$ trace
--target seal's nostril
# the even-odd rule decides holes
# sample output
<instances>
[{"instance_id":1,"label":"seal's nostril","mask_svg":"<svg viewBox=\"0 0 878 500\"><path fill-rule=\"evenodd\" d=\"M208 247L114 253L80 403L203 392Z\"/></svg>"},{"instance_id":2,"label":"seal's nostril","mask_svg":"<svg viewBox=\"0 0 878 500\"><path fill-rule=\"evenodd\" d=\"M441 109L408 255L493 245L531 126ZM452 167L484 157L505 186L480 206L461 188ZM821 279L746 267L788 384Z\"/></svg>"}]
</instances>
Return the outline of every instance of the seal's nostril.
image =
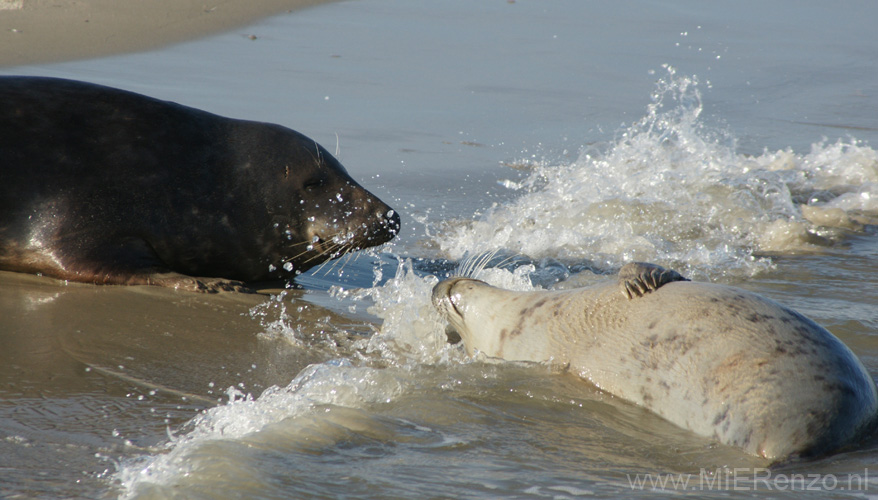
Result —
<instances>
[{"instance_id":1,"label":"seal's nostril","mask_svg":"<svg viewBox=\"0 0 878 500\"><path fill-rule=\"evenodd\" d=\"M395 210L391 209L382 214L384 221L388 228L388 230L395 234L398 233L401 227L401 223L399 215Z\"/></svg>"}]
</instances>

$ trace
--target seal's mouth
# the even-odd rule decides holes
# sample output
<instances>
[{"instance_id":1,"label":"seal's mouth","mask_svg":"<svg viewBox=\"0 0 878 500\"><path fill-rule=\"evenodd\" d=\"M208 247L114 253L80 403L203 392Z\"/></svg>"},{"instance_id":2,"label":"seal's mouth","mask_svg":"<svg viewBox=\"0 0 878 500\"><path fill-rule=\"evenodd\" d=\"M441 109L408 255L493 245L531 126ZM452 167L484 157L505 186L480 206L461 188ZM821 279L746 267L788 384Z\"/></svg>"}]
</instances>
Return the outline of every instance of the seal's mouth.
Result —
<instances>
[{"instance_id":1,"label":"seal's mouth","mask_svg":"<svg viewBox=\"0 0 878 500\"><path fill-rule=\"evenodd\" d=\"M445 334L449 344L458 344L462 339L459 329L455 326L463 320L463 315L455 303L455 295L452 288L461 278L450 278L442 281L433 287L431 299L434 306L445 318L448 322L445 329Z\"/></svg>"},{"instance_id":2,"label":"seal's mouth","mask_svg":"<svg viewBox=\"0 0 878 500\"><path fill-rule=\"evenodd\" d=\"M336 219L329 222L312 217L303 234L305 241L295 241L293 230L288 225L285 238L290 241L286 249L292 255L283 259L283 267L288 271L295 270L301 273L315 266L321 266L328 262L354 252L386 243L398 235L401 226L399 215L392 209L387 207L376 212L373 220L354 225L344 225L345 220Z\"/></svg>"},{"instance_id":3,"label":"seal's mouth","mask_svg":"<svg viewBox=\"0 0 878 500\"><path fill-rule=\"evenodd\" d=\"M457 329L453 325L449 324L446 326L445 333L446 337L449 344L456 345L462 341L462 337Z\"/></svg>"},{"instance_id":4,"label":"seal's mouth","mask_svg":"<svg viewBox=\"0 0 878 500\"><path fill-rule=\"evenodd\" d=\"M450 319L449 317L453 310L453 314L462 319L464 314L457 308L453 292L453 288L460 278L450 278L443 281L434 286L431 297L435 308L446 316L446 319Z\"/></svg>"},{"instance_id":5,"label":"seal's mouth","mask_svg":"<svg viewBox=\"0 0 878 500\"><path fill-rule=\"evenodd\" d=\"M431 294L431 299L434 306L444 317L448 322L445 332L449 344L456 344L462 341L468 331L465 322L465 312L467 308L462 294L463 290L458 287L462 285L486 285L486 283L477 279L462 277L453 277L442 281L435 285Z\"/></svg>"},{"instance_id":6,"label":"seal's mouth","mask_svg":"<svg viewBox=\"0 0 878 500\"><path fill-rule=\"evenodd\" d=\"M347 218L337 219L330 221L313 221L304 233L310 237L309 250L334 258L346 253L380 245L390 241L398 235L401 227L400 216L394 209L388 209L376 211L373 218L363 222L357 223L351 212L346 213Z\"/></svg>"},{"instance_id":7,"label":"seal's mouth","mask_svg":"<svg viewBox=\"0 0 878 500\"><path fill-rule=\"evenodd\" d=\"M451 280L443 280L434 286L431 295L431 300L435 308L441 313L445 314L449 304L452 308L454 307L450 297L450 292L452 284Z\"/></svg>"}]
</instances>

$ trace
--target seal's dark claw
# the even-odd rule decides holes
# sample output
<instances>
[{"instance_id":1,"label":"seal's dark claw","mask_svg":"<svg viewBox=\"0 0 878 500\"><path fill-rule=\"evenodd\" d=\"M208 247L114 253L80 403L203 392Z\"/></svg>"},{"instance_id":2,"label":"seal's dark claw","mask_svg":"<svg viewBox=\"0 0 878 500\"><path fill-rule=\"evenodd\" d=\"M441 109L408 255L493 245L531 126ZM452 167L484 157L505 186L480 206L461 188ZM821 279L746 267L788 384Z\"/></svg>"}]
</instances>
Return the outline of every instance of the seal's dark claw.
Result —
<instances>
[{"instance_id":1,"label":"seal's dark claw","mask_svg":"<svg viewBox=\"0 0 878 500\"><path fill-rule=\"evenodd\" d=\"M687 281L689 280L675 271L667 269L657 265L648 263L633 262L625 265L619 271L619 281L624 295L629 299L640 297L655 290L668 283L675 281Z\"/></svg>"}]
</instances>

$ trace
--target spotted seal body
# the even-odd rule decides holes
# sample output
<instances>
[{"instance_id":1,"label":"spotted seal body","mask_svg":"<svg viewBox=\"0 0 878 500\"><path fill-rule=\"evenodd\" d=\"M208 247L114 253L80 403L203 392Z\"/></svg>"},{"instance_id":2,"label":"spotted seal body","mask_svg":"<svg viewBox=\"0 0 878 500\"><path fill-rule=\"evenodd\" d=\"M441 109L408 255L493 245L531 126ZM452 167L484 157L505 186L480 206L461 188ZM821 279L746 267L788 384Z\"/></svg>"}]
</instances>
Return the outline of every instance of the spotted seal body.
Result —
<instances>
[{"instance_id":1,"label":"spotted seal body","mask_svg":"<svg viewBox=\"0 0 878 500\"><path fill-rule=\"evenodd\" d=\"M399 229L399 216L389 207L354 181L336 159L312 140L292 130L277 125L226 118L181 105L99 85L61 79L29 77L0 77L0 270L37 273L66 280L103 284L154 284L198 290L240 289L243 282L289 277L348 251L375 245L391 240Z\"/></svg>"},{"instance_id":2,"label":"spotted seal body","mask_svg":"<svg viewBox=\"0 0 878 500\"><path fill-rule=\"evenodd\" d=\"M622 281L563 291L511 292L469 278L453 278L439 283L433 290L433 303L459 333L468 352L511 360L546 362L566 366L602 390L642 406L691 431L768 459L779 460L798 455L819 455L846 445L872 425L878 408L875 384L856 356L837 337L804 316L769 299L734 287L669 279L639 279L638 275L655 275L655 267L631 263L624 268Z\"/></svg>"}]
</instances>

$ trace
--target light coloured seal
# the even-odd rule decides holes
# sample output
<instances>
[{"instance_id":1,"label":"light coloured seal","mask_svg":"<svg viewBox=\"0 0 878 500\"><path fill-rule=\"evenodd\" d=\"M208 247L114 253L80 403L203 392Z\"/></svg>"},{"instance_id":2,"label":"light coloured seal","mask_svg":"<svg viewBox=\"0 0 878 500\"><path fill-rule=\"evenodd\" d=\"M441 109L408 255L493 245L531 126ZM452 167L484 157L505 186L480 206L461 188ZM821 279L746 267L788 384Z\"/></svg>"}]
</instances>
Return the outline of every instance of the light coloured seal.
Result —
<instances>
[{"instance_id":1,"label":"light coloured seal","mask_svg":"<svg viewBox=\"0 0 878 500\"><path fill-rule=\"evenodd\" d=\"M675 424L728 445L737 446L752 454L777 461L796 456L822 455L851 443L873 426L878 406L875 384L860 361L838 338L806 317L767 298L734 287L687 281L676 273L651 264L632 263L621 268L619 280L578 289L559 291L514 292L495 288L479 280L456 277L441 282L433 288L432 302L459 334L468 352L511 360L546 362L565 366L604 391L647 408Z\"/></svg>"}]
</instances>

